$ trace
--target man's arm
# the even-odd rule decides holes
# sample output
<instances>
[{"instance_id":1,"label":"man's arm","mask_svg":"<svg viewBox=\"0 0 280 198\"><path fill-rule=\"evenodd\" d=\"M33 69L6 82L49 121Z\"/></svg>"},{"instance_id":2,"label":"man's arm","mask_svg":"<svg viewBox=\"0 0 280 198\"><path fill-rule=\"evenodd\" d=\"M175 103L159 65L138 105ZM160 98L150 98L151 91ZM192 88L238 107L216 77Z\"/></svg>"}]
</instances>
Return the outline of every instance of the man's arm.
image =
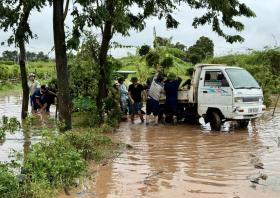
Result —
<instances>
[{"instance_id":1,"label":"man's arm","mask_svg":"<svg viewBox=\"0 0 280 198\"><path fill-rule=\"evenodd\" d=\"M144 101L148 100L147 99L147 95L148 95L146 90L143 88L142 93Z\"/></svg>"},{"instance_id":2,"label":"man's arm","mask_svg":"<svg viewBox=\"0 0 280 198\"><path fill-rule=\"evenodd\" d=\"M41 103L39 98L37 96L36 98L36 102L39 106L41 109L43 106Z\"/></svg>"},{"instance_id":3,"label":"man's arm","mask_svg":"<svg viewBox=\"0 0 280 198\"><path fill-rule=\"evenodd\" d=\"M131 84L128 89L128 97L132 105L134 102L134 101L131 94Z\"/></svg>"},{"instance_id":4,"label":"man's arm","mask_svg":"<svg viewBox=\"0 0 280 198\"><path fill-rule=\"evenodd\" d=\"M131 95L131 93L132 92L128 91L128 96L131 103L132 105L134 102L134 101Z\"/></svg>"}]
</instances>

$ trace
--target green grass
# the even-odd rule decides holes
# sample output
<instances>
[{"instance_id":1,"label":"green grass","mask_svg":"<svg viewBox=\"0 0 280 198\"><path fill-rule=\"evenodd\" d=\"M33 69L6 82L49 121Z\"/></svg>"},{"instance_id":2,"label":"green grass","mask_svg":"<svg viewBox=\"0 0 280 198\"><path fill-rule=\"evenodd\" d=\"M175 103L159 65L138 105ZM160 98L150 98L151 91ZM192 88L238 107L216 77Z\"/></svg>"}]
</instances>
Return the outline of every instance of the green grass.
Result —
<instances>
[{"instance_id":1,"label":"green grass","mask_svg":"<svg viewBox=\"0 0 280 198\"><path fill-rule=\"evenodd\" d=\"M19 65L9 61L0 61L0 81L3 81L0 85L0 90L1 92L6 91L17 91L21 90L20 74ZM56 77L55 64L55 62L51 61L45 62L41 61L37 61L35 62L27 62L27 73L35 73L36 75L36 79L42 84L47 84L51 79ZM13 83L8 80L9 79L18 79L14 82L13 80Z\"/></svg>"}]
</instances>

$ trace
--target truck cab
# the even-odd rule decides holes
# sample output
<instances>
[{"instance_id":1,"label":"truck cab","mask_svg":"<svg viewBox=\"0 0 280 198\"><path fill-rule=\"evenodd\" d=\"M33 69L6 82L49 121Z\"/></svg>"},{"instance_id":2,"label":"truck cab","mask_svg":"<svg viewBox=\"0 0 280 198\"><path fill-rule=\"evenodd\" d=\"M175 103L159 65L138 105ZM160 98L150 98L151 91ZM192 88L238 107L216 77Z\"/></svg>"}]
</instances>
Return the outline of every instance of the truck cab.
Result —
<instances>
[{"instance_id":1,"label":"truck cab","mask_svg":"<svg viewBox=\"0 0 280 198\"><path fill-rule=\"evenodd\" d=\"M192 115L193 118L198 116L204 118L207 124L210 121L211 129L216 131L220 129L224 121L231 120L236 120L239 124L240 127L247 127L250 120L258 117L262 114L263 106L263 93L261 88L257 82L249 72L242 68L215 64L200 64L195 66L191 81L190 87L186 90L180 90L178 94L178 100L179 106L178 113L184 116L190 116L189 112L196 114L196 116Z\"/></svg>"},{"instance_id":2,"label":"truck cab","mask_svg":"<svg viewBox=\"0 0 280 198\"><path fill-rule=\"evenodd\" d=\"M241 127L247 127L250 119L255 119L261 115L263 106L263 93L261 88L257 82L249 72L242 68L238 67L232 67L224 65L198 65L195 72L200 73L199 78L195 79L198 86L196 89L197 93L198 114L206 119L211 124L211 128L215 130L220 130L222 120L236 120Z\"/></svg>"}]
</instances>

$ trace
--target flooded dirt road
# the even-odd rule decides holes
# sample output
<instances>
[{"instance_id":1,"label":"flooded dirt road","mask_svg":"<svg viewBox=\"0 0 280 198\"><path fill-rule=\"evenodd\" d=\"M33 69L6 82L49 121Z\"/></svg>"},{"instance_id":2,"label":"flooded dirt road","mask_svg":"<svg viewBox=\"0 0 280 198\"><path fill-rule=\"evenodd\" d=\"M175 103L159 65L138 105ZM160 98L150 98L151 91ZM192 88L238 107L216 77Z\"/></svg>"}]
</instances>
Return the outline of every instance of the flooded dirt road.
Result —
<instances>
[{"instance_id":1,"label":"flooded dirt road","mask_svg":"<svg viewBox=\"0 0 280 198\"><path fill-rule=\"evenodd\" d=\"M112 136L116 142L122 142L133 146L124 151L120 156L107 164L100 165L97 169L94 183L87 184L81 192L72 192L72 196L61 195L60 198L65 197L132 198L142 197L153 198L169 198L173 197L180 198L252 198L280 198L280 116L279 112L273 119L267 112L264 117L251 124L246 130L232 129L227 132L211 132L197 125L181 124L174 126L169 125L149 126L142 124L121 123L120 128ZM0 115L20 116L20 96L0 96ZM6 151L15 147L22 147L24 143L24 136L20 133L8 136L6 141L0 147L0 161L6 158ZM9 140L9 138L15 139L15 135L19 141Z\"/></svg>"},{"instance_id":2,"label":"flooded dirt road","mask_svg":"<svg viewBox=\"0 0 280 198\"><path fill-rule=\"evenodd\" d=\"M173 197L209 198L244 197L264 198L262 197L276 198L280 197L280 151L278 139L280 135L280 118L279 115L273 119L266 117L250 125L249 129L243 130L232 130L229 132L211 132L201 130L199 126L186 125L168 126L164 125L154 126L147 126L139 124L132 125L128 123L122 123L120 128L116 134L114 134L114 139L124 142L133 146L133 148L125 151L122 155L107 166L100 166L97 171L96 182L90 191L95 193L94 197L106 198L117 197L123 198L138 197L168 198ZM267 176L266 180L260 178L258 184L252 183L261 176ZM259 168L257 165L264 165Z\"/></svg>"}]
</instances>

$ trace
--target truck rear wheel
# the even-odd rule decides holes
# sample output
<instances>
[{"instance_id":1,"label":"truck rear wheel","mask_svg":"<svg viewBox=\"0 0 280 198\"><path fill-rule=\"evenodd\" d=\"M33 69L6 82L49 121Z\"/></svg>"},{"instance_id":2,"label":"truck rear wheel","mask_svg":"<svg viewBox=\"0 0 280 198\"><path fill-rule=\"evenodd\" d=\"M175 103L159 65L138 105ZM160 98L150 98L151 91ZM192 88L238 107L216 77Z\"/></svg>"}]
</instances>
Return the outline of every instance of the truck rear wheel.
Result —
<instances>
[{"instance_id":1,"label":"truck rear wheel","mask_svg":"<svg viewBox=\"0 0 280 198\"><path fill-rule=\"evenodd\" d=\"M249 123L249 120L239 120L238 123L240 128L247 128Z\"/></svg>"},{"instance_id":2,"label":"truck rear wheel","mask_svg":"<svg viewBox=\"0 0 280 198\"><path fill-rule=\"evenodd\" d=\"M220 116L217 112L213 111L215 112L211 112L209 116L210 126L211 126L211 130L218 131L220 131L222 125L222 121Z\"/></svg>"}]
</instances>

